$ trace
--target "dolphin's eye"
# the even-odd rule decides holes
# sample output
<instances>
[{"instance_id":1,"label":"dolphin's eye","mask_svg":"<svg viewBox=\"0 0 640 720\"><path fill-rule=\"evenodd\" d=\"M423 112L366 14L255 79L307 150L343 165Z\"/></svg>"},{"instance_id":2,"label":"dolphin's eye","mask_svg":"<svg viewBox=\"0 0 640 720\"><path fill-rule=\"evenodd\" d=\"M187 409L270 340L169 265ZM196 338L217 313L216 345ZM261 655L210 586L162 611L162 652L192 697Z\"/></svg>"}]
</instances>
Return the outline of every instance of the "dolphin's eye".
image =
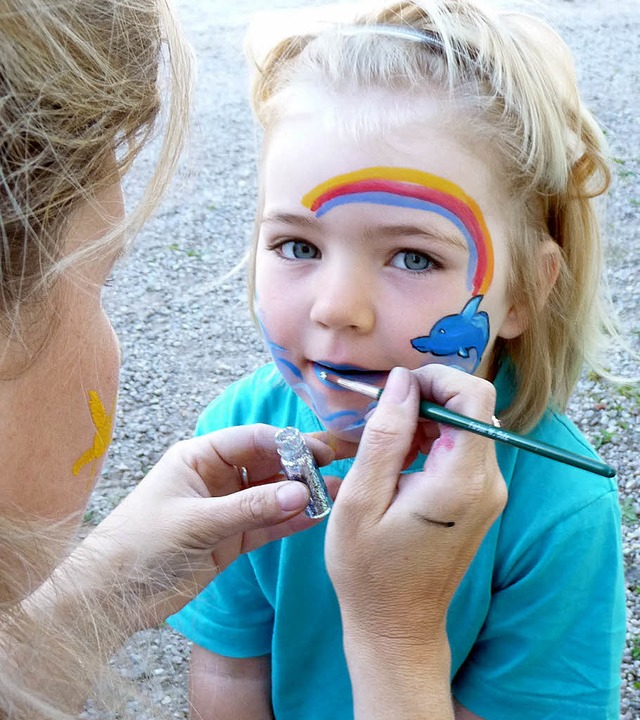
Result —
<instances>
[{"instance_id":1,"label":"dolphin's eye","mask_svg":"<svg viewBox=\"0 0 640 720\"><path fill-rule=\"evenodd\" d=\"M445 334L445 329L443 328L439 328L439 333L441 334Z\"/></svg>"}]
</instances>

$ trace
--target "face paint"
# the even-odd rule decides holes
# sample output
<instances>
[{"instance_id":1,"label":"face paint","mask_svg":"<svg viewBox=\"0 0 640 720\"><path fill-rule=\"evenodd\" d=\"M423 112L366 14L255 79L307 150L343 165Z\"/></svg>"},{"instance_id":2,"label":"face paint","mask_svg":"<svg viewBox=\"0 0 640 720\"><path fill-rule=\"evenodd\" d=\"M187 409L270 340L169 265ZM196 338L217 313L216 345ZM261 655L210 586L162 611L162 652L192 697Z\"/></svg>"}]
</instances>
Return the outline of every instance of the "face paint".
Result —
<instances>
[{"instance_id":1,"label":"face paint","mask_svg":"<svg viewBox=\"0 0 640 720\"><path fill-rule=\"evenodd\" d=\"M478 204L458 186L438 176L412 169L391 167L372 167L337 176L317 186L302 198L302 204L320 217L336 206L359 202L418 209L436 213L450 221L462 234L467 244L470 257L467 279L469 289L473 295L484 294L491 283L494 267L493 249L490 234Z\"/></svg>"},{"instance_id":2,"label":"face paint","mask_svg":"<svg viewBox=\"0 0 640 720\"><path fill-rule=\"evenodd\" d=\"M73 475L78 475L82 468L90 463L94 463L90 476L90 483L95 475L96 461L105 454L112 439L113 422L113 418L115 411L115 401L114 404L114 410L111 415L107 414L103 404L97 392L93 391L89 391L89 398L88 403L92 421L96 430L91 448L86 451L77 459L72 468Z\"/></svg>"},{"instance_id":3,"label":"face paint","mask_svg":"<svg viewBox=\"0 0 640 720\"><path fill-rule=\"evenodd\" d=\"M450 221L464 237L469 251L467 282L472 297L460 314L446 316L435 323L429 334L411 340L412 347L422 353L432 353L439 361L472 373L478 368L489 339L489 319L486 312L478 312L478 307L491 282L494 268L494 258L491 237L482 213L477 203L457 185L435 175L407 168L385 167L372 167L337 176L319 185L302 198L302 204L320 217L333 208L344 204L360 202L418 209L438 214Z\"/></svg>"},{"instance_id":4,"label":"face paint","mask_svg":"<svg viewBox=\"0 0 640 720\"><path fill-rule=\"evenodd\" d=\"M261 319L259 319L260 328L270 353L278 370L285 381L298 396L310 407L316 416L329 431L338 432L343 438L357 440L360 436L368 412L377 404L345 391L346 396L353 405L353 409L332 410L328 401L325 387L331 387L335 392L335 386L320 378L320 368L314 369L312 381L306 382L301 370L291 359L291 353L285 348L272 341Z\"/></svg>"},{"instance_id":5,"label":"face paint","mask_svg":"<svg viewBox=\"0 0 640 720\"><path fill-rule=\"evenodd\" d=\"M411 341L412 346L421 353L430 353L439 358L443 357L448 359L447 365L455 366L472 374L480 363L482 356L490 338L489 318L487 312L477 310L483 296L474 296L465 306L461 313L444 317L436 322L428 335L416 338Z\"/></svg>"},{"instance_id":6,"label":"face paint","mask_svg":"<svg viewBox=\"0 0 640 720\"><path fill-rule=\"evenodd\" d=\"M369 402L358 404L343 390L325 385L316 375L322 369L365 381L382 387L391 368L398 365L413 369L434 362L453 365L487 377L494 336L508 319L508 231L512 207L483 157L460 145L441 122L422 122L419 134L404 127L385 129L384 136L353 137L350 133L335 133L335 127L310 114L280 117L270 133L261 168L262 198L255 249L255 283L258 307L271 353L284 380L324 423L343 427L356 429L363 424ZM341 105L331 106L338 116L350 111ZM439 103L433 102L434 118L438 117Z\"/></svg>"}]
</instances>

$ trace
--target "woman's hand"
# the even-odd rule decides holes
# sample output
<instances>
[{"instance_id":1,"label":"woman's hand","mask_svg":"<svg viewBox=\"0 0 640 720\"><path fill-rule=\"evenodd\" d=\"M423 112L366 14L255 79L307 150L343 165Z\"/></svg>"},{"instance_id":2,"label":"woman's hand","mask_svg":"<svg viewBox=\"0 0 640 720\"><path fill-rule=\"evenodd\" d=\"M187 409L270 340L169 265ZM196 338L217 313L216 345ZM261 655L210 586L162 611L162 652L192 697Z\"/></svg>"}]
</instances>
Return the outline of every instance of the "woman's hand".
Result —
<instances>
[{"instance_id":1,"label":"woman's hand","mask_svg":"<svg viewBox=\"0 0 640 720\"><path fill-rule=\"evenodd\" d=\"M47 696L64 698L68 708L79 708L91 685L101 676L102 664L85 664L83 658L106 661L133 632L154 625L179 609L241 553L319 522L300 514L310 500L308 490L301 482L278 482L282 477L274 438L277 429L264 424L226 429L179 443L171 448L125 500L58 566L50 578L23 601L23 610L31 617L29 641L10 650L13 667L30 666L34 688L43 689L42 678L48 678ZM307 439L320 465L332 461L335 452L317 437ZM76 681L70 685L68 668L77 662ZM337 477L328 483L336 489Z\"/></svg>"},{"instance_id":2,"label":"woman's hand","mask_svg":"<svg viewBox=\"0 0 640 720\"><path fill-rule=\"evenodd\" d=\"M274 439L277 429L263 424L230 428L181 442L172 447L126 499L90 534L70 559L81 563L89 576L89 566L102 568L102 572L117 571L123 584L132 582L152 599L153 613L144 617L144 624L152 624L175 612L240 554L317 523L301 513L309 501L308 488L299 482L281 481L280 464ZM316 437L307 440L320 465L334 459L334 451ZM245 468L248 485L244 486L241 468Z\"/></svg>"},{"instance_id":3,"label":"woman's hand","mask_svg":"<svg viewBox=\"0 0 640 720\"><path fill-rule=\"evenodd\" d=\"M413 373L399 367L391 373L381 400L366 426L355 463L341 485L328 525L325 550L328 570L339 600L343 619L345 648L353 681L356 710L364 717L386 717L385 710L393 708L396 717L424 717L424 707L431 708L431 718L452 717L449 696L449 652L445 629L447 608L481 541L505 505L506 488L496 460L493 442L474 434L417 420L419 396L471 417L491 423L496 395L490 382L441 365L428 365ZM430 453L420 472L399 474L418 446Z\"/></svg>"}]
</instances>

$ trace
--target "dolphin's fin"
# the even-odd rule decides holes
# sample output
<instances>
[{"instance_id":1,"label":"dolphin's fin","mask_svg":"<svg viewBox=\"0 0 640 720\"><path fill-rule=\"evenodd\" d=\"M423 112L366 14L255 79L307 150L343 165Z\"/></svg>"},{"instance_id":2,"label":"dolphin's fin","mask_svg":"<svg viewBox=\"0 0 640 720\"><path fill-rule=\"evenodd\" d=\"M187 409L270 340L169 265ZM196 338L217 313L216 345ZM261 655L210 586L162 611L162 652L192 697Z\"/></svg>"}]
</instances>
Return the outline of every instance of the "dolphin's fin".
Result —
<instances>
[{"instance_id":1,"label":"dolphin's fin","mask_svg":"<svg viewBox=\"0 0 640 720\"><path fill-rule=\"evenodd\" d=\"M474 316L477 312L480 304L483 298L482 294L472 297L468 302L460 314L466 318L470 318Z\"/></svg>"}]
</instances>

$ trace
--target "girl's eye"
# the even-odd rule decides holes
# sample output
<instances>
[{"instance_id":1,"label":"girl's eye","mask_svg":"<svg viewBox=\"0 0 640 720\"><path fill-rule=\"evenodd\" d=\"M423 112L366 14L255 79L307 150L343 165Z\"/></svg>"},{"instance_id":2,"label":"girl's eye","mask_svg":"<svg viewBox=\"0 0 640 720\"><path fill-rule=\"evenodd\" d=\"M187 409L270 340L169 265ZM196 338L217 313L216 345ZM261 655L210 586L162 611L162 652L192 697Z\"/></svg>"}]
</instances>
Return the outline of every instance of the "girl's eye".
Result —
<instances>
[{"instance_id":1,"label":"girl's eye","mask_svg":"<svg viewBox=\"0 0 640 720\"><path fill-rule=\"evenodd\" d=\"M434 266L434 262L429 256L415 251L406 250L397 252L391 260L391 266L415 272L425 271L430 269Z\"/></svg>"},{"instance_id":2,"label":"girl's eye","mask_svg":"<svg viewBox=\"0 0 640 720\"><path fill-rule=\"evenodd\" d=\"M293 240L285 242L278 247L283 256L288 259L298 259L305 260L317 258L320 254L318 249L312 244L302 241L296 241Z\"/></svg>"}]
</instances>

